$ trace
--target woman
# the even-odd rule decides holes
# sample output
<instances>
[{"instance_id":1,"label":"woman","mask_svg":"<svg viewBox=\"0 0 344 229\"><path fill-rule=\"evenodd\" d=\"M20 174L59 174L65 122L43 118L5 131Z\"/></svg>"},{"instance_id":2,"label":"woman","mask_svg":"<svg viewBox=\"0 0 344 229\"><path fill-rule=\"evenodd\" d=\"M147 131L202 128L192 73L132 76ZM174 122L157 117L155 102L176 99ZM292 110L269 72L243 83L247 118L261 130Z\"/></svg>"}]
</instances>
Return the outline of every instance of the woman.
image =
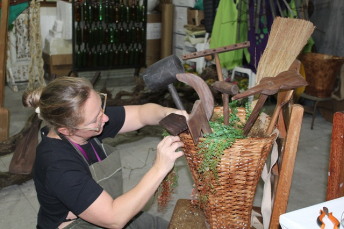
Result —
<instances>
[{"instance_id":1,"label":"woman","mask_svg":"<svg viewBox=\"0 0 344 229\"><path fill-rule=\"evenodd\" d=\"M33 107L39 115L47 124L47 128L42 128L42 140L38 146L33 175L40 208L38 215L37 228L167 228L168 222L140 211L155 192L159 185L167 174L172 168L176 159L183 155L182 151L177 151L183 144L178 137L172 136L166 137L158 144L155 163L136 186L122 195L122 181L120 160L118 152L106 152L100 141L107 137L115 137L117 134L136 130L146 125L157 125L160 120L172 112L188 117L186 112L153 104L148 104L136 106L112 107L107 107L105 113L106 95L100 95L94 91L89 81L81 78L67 77L61 77L51 82L44 88L23 94L23 104L28 107Z\"/></svg>"}]
</instances>

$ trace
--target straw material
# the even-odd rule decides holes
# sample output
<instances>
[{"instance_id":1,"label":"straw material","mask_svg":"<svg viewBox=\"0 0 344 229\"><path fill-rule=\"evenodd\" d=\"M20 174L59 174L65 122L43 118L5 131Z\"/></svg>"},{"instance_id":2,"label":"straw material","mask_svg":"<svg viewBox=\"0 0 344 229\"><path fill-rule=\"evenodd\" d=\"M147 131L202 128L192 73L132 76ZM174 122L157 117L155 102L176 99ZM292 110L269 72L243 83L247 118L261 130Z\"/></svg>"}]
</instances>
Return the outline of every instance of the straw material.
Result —
<instances>
[{"instance_id":1,"label":"straw material","mask_svg":"<svg viewBox=\"0 0 344 229\"><path fill-rule=\"evenodd\" d=\"M239 139L229 148L225 150L220 163L217 167L219 177L217 181L211 180L215 193L210 193L206 202L201 202L201 207L206 217L207 222L211 228L250 228L251 213L255 191L262 171L263 166L271 149L275 136L270 136L272 137ZM204 180L203 174L198 172L198 168L202 162L202 156L197 153L197 150L190 135L184 133L180 135L185 147L184 152L198 191L200 192L207 183ZM238 116L246 115L240 109ZM203 140L201 137L200 142Z\"/></svg>"},{"instance_id":2,"label":"straw material","mask_svg":"<svg viewBox=\"0 0 344 229\"><path fill-rule=\"evenodd\" d=\"M256 82L257 85L263 77L274 77L281 72L288 70L293 62L297 57L307 42L313 32L315 28L311 22L306 20L298 19L276 17L272 25L267 45L261 58L258 65L257 71Z\"/></svg>"}]
</instances>

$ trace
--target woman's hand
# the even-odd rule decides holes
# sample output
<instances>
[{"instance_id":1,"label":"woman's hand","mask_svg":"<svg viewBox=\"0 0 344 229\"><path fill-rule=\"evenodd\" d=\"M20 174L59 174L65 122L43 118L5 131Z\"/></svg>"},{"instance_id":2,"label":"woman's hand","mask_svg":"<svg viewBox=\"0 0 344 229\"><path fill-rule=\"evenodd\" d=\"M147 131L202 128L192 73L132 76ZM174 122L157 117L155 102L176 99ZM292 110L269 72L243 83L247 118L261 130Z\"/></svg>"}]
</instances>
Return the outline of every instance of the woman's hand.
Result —
<instances>
[{"instance_id":1,"label":"woman's hand","mask_svg":"<svg viewBox=\"0 0 344 229\"><path fill-rule=\"evenodd\" d=\"M177 158L182 157L180 156L184 155L183 151L178 151L176 152L177 149L184 146L183 142L182 142L178 136L167 136L158 144L157 148L157 152L155 164L159 169L167 173L172 169Z\"/></svg>"}]
</instances>

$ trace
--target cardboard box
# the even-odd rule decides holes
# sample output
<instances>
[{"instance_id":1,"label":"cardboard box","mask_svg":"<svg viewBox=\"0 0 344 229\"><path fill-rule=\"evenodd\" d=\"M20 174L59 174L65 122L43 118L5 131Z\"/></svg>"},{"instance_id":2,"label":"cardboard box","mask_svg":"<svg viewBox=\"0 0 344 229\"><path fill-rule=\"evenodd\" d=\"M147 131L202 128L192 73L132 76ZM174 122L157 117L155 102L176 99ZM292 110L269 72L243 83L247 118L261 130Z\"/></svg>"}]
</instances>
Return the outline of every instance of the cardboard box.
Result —
<instances>
[{"instance_id":1,"label":"cardboard box","mask_svg":"<svg viewBox=\"0 0 344 229\"><path fill-rule=\"evenodd\" d=\"M52 74L56 74L58 76L56 77L63 76L68 75L68 74L72 69L72 62L73 64L72 58L72 54L51 55L44 53L43 53L44 68L46 73L50 76L48 77L51 78Z\"/></svg>"},{"instance_id":2,"label":"cardboard box","mask_svg":"<svg viewBox=\"0 0 344 229\"><path fill-rule=\"evenodd\" d=\"M161 13L157 12L152 12L147 14L147 19L146 48L146 63L147 67L160 60L160 56L161 52L160 48L161 46Z\"/></svg>"},{"instance_id":3,"label":"cardboard box","mask_svg":"<svg viewBox=\"0 0 344 229\"><path fill-rule=\"evenodd\" d=\"M204 25L204 11L188 8L187 11L187 20L188 24L193 25L199 26L200 25Z\"/></svg>"}]
</instances>

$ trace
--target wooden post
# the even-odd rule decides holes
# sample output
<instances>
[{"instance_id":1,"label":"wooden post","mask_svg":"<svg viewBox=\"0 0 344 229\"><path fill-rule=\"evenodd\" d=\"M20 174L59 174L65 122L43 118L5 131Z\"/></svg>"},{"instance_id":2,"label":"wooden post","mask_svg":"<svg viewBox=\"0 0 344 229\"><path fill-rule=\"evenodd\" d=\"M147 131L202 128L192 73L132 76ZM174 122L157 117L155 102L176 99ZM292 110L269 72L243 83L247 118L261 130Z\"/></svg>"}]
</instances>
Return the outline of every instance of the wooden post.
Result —
<instances>
[{"instance_id":1,"label":"wooden post","mask_svg":"<svg viewBox=\"0 0 344 229\"><path fill-rule=\"evenodd\" d=\"M4 107L3 108L4 103L4 99L5 79L6 67L7 37L8 20L9 12L9 0L2 0L1 16L0 35L0 142L1 142L8 139L9 137L9 110Z\"/></svg>"},{"instance_id":2,"label":"wooden post","mask_svg":"<svg viewBox=\"0 0 344 229\"><path fill-rule=\"evenodd\" d=\"M301 127L304 110L304 108L300 105L297 104L292 106L292 108L290 120L284 148L284 152L282 158L282 162L279 177L277 190L275 194L275 198L269 229L279 229L279 216L286 212L289 195L292 178L296 156Z\"/></svg>"},{"instance_id":3,"label":"wooden post","mask_svg":"<svg viewBox=\"0 0 344 229\"><path fill-rule=\"evenodd\" d=\"M326 201L330 200L344 196L344 189L343 185L344 181L344 171L343 167L344 151L344 141L343 137L344 133L344 112L336 112L334 115L332 133L330 158L328 175L327 194Z\"/></svg>"}]
</instances>

